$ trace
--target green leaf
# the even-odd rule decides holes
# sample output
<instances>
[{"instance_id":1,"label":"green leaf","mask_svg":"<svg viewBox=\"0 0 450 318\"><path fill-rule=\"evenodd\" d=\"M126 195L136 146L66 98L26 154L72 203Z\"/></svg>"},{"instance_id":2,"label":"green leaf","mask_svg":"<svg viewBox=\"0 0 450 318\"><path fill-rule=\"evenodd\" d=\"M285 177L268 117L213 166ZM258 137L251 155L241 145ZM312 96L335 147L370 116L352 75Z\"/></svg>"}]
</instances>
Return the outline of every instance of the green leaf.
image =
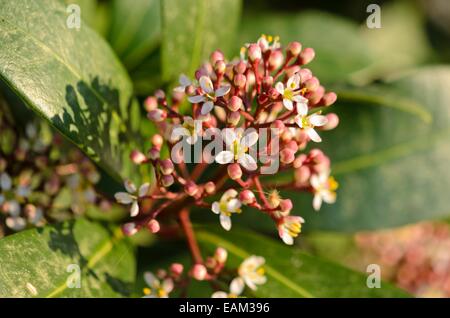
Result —
<instances>
[{"instance_id":1,"label":"green leaf","mask_svg":"<svg viewBox=\"0 0 450 318\"><path fill-rule=\"evenodd\" d=\"M228 250L229 256L226 266L236 267L246 258L253 254L263 256L266 260L265 270L267 278L267 283L259 287L253 294L257 297L390 297L407 297L407 293L388 284L382 282L380 289L371 289L367 287L366 282L367 276L322 259L307 254L293 247L288 247L280 242L276 242L247 230L243 231L233 228L230 234L220 229L215 231L201 229L195 233L199 241L209 254L213 253L216 247L220 246Z\"/></svg>"},{"instance_id":2,"label":"green leaf","mask_svg":"<svg viewBox=\"0 0 450 318\"><path fill-rule=\"evenodd\" d=\"M132 96L132 85L124 69L104 40L83 23L80 30L68 28L66 21L69 16L61 2L48 0L36 1L29 0L21 1L5 0L0 3L0 78L32 109L47 120L65 136L77 145L111 175L118 179L132 176L132 166L128 158L131 149L135 147L138 140L134 134L139 128L139 107Z\"/></svg>"},{"instance_id":3,"label":"green leaf","mask_svg":"<svg viewBox=\"0 0 450 318\"><path fill-rule=\"evenodd\" d=\"M180 73L192 74L210 54L213 50L218 49L222 50L225 54L229 55L233 47L234 37L236 33L241 10L241 0L217 0L213 1L203 0L163 0L162 3L162 76L164 81L168 81L178 77Z\"/></svg>"},{"instance_id":4,"label":"green leaf","mask_svg":"<svg viewBox=\"0 0 450 318\"><path fill-rule=\"evenodd\" d=\"M397 94L402 94L422 105L431 116L432 121L423 119L428 117L418 116L413 103L406 111L393 107L382 107L361 103L339 103L332 109L340 115L341 123L336 130L322 133L324 142L320 145L332 160L332 171L340 184L337 201L334 205L324 204L319 213L313 212L310 206L312 199L310 195L289 194L294 197L299 213L306 218L305 229L352 231L393 227L430 219L440 219L449 216L448 198L442 193L450 187L450 173L447 159L450 155L450 113L447 108L450 101L450 66L435 66L406 73L386 84L388 88L397 90Z\"/></svg>"},{"instance_id":5,"label":"green leaf","mask_svg":"<svg viewBox=\"0 0 450 318\"><path fill-rule=\"evenodd\" d=\"M12 235L0 240L0 297L118 297L130 295L135 276L135 261L133 248L122 235L120 229L111 230L94 223L81 219L77 221L59 224L38 229L29 230ZM80 272L80 288L68 288L73 285L74 271L73 266L79 266Z\"/></svg>"},{"instance_id":6,"label":"green leaf","mask_svg":"<svg viewBox=\"0 0 450 318\"><path fill-rule=\"evenodd\" d=\"M109 40L112 46L123 62L128 69L132 69L141 63L159 45L161 33L160 0L115 0L113 3L112 18L112 22L109 36Z\"/></svg>"},{"instance_id":7,"label":"green leaf","mask_svg":"<svg viewBox=\"0 0 450 318\"><path fill-rule=\"evenodd\" d=\"M365 39L361 36L358 26L350 21L325 12L308 11L298 14L263 13L248 16L244 18L239 32L240 36L239 45L255 41L263 34L268 34L280 37L282 44L286 45L291 41L299 41L305 47L312 47L316 52L316 56L313 62L308 66L321 81L334 83L357 80L358 73L371 65L376 60L369 49Z\"/></svg>"}]
</instances>

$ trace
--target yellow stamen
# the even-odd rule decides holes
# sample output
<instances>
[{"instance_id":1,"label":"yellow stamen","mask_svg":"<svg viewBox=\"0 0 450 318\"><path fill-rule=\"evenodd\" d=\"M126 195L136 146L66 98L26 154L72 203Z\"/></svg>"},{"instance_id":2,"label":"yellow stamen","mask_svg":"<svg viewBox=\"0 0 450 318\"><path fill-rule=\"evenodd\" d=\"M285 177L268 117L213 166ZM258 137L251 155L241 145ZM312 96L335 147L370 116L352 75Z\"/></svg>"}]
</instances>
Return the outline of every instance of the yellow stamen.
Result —
<instances>
[{"instance_id":1,"label":"yellow stamen","mask_svg":"<svg viewBox=\"0 0 450 318\"><path fill-rule=\"evenodd\" d=\"M330 176L328 179L329 190L332 191L336 191L338 188L339 187L339 183L336 181L334 177Z\"/></svg>"},{"instance_id":2,"label":"yellow stamen","mask_svg":"<svg viewBox=\"0 0 450 318\"><path fill-rule=\"evenodd\" d=\"M144 294L147 295L151 294L151 289L149 288L144 288L143 291Z\"/></svg>"}]
</instances>

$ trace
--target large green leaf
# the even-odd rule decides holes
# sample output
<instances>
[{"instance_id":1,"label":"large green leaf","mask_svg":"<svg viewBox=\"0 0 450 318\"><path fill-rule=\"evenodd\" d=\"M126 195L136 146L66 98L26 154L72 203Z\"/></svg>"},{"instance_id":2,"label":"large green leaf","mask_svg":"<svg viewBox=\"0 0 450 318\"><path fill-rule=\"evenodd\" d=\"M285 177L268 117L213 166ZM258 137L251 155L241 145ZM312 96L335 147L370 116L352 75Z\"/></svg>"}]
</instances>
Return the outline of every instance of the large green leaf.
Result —
<instances>
[{"instance_id":1,"label":"large green leaf","mask_svg":"<svg viewBox=\"0 0 450 318\"><path fill-rule=\"evenodd\" d=\"M171 80L178 77L179 73L185 73L192 74L209 55L214 49L221 49L225 54L229 55L233 46L234 36L236 32L241 10L241 0L162 0L162 7L162 75L164 80Z\"/></svg>"},{"instance_id":2,"label":"large green leaf","mask_svg":"<svg viewBox=\"0 0 450 318\"><path fill-rule=\"evenodd\" d=\"M254 296L259 297L406 297L407 293L386 283L381 282L381 288L369 289L366 284L367 277L344 267L307 254L293 247L288 247L281 242L275 242L258 234L233 228L231 232L226 232L220 229L215 231L200 229L196 234L201 245L205 248L206 252L211 254L218 245L229 251L228 263L231 268L237 266L246 258L251 255L262 255L266 260L265 270L267 278L267 283L254 292Z\"/></svg>"},{"instance_id":3,"label":"large green leaf","mask_svg":"<svg viewBox=\"0 0 450 318\"><path fill-rule=\"evenodd\" d=\"M446 189L450 188L450 171L447 166L450 155L450 114L448 107L450 100L450 68L446 66L436 66L409 72L385 85L423 105L433 121L427 120L425 113L419 116L414 105L405 111L394 107L381 107L358 103L338 103L334 109L340 116L341 124L336 130L322 133L324 141L320 146L329 154L332 160L332 169L340 184L337 202L332 205L324 205L319 213L313 213L310 205L312 196L306 195L292 194L296 201L299 213L306 218L305 229L322 229L351 231L392 227L423 220L445 218L450 214L448 199L444 194Z\"/></svg>"},{"instance_id":4,"label":"large green leaf","mask_svg":"<svg viewBox=\"0 0 450 318\"><path fill-rule=\"evenodd\" d=\"M112 19L109 40L112 46L126 66L130 69L140 64L159 44L161 32L160 5L160 0L116 0L113 2Z\"/></svg>"},{"instance_id":5,"label":"large green leaf","mask_svg":"<svg viewBox=\"0 0 450 318\"><path fill-rule=\"evenodd\" d=\"M104 40L83 23L80 30L68 28L66 21L69 15L60 1L45 0L39 1L26 0L22 1L5 0L0 2L0 78L31 108L46 119L64 135L78 146L114 177L131 177L133 168L128 159L130 149L134 147L137 139L131 134L139 129L139 109L132 96L132 86L124 69Z\"/></svg>"},{"instance_id":6,"label":"large green leaf","mask_svg":"<svg viewBox=\"0 0 450 318\"><path fill-rule=\"evenodd\" d=\"M94 223L81 219L77 221L25 231L0 240L0 297L119 297L129 295L132 289L135 277L135 261L133 248L122 236L120 229L111 230ZM74 277L74 265L80 268L80 288L76 288Z\"/></svg>"},{"instance_id":7,"label":"large green leaf","mask_svg":"<svg viewBox=\"0 0 450 318\"><path fill-rule=\"evenodd\" d=\"M240 38L239 45L256 40L262 34L278 35L285 46L290 41L300 41L304 47L312 47L316 52L316 58L309 66L321 81L333 83L354 80L360 80L360 72L373 64L376 60L369 49L365 40L360 34L358 25L339 17L325 12L309 11L298 14L284 14L264 13L247 16L243 19L239 34Z\"/></svg>"}]
</instances>

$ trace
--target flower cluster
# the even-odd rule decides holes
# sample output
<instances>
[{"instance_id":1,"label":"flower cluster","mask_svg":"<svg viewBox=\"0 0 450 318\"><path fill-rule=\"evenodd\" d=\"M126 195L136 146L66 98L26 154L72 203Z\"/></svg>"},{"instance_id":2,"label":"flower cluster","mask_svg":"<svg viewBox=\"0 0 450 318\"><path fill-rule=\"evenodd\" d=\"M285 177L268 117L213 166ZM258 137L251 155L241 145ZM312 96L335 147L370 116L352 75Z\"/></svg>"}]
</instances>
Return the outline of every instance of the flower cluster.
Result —
<instances>
[{"instance_id":1,"label":"flower cluster","mask_svg":"<svg viewBox=\"0 0 450 318\"><path fill-rule=\"evenodd\" d=\"M181 74L178 85L169 97L161 89L146 99L144 105L150 120L154 122L159 132L151 137L152 147L145 153L139 150L132 151L131 158L135 164L149 164L154 168L156 184L151 190L147 183L138 191L127 182L126 188L129 194L119 193L115 196L118 202L131 205L131 216L135 218L124 226L126 234L134 234L139 228L147 226L154 232L161 227L156 219L160 213L177 213L180 209L195 206L206 208L219 216L220 223L225 230L231 230L233 215L241 214L245 206L265 213L273 220L283 241L291 245L301 230L303 217L291 215L294 203L288 198L283 198L278 190L284 189L310 192L314 195L313 208L319 210L323 202L335 203L337 183L331 176L329 158L317 149L304 152L309 143L316 144L322 141L321 132L335 128L339 121L335 114L328 112L328 107L336 101L336 94L325 90L318 79L306 65L314 59L314 49L304 47L298 42L291 42L283 49L278 39L263 35L256 43L250 43L242 48L240 58L229 61L220 51L213 52L209 60L196 71L193 79ZM291 172L295 177L286 184L264 176L278 171ZM150 200L145 209L140 204L145 200ZM212 142L204 146L205 140Z\"/></svg>"},{"instance_id":2,"label":"flower cluster","mask_svg":"<svg viewBox=\"0 0 450 318\"><path fill-rule=\"evenodd\" d=\"M67 148L60 135L53 134L48 126L43 123L31 123L27 124L24 131L18 131L7 109L4 104L0 111L0 129L2 136L2 140L0 152L0 236L16 232L29 227L42 226L53 221L59 221L85 213L87 207L91 204L98 204L104 211L110 207L111 203L96 193L94 186L98 181L100 176L93 164L77 150L73 147Z\"/></svg>"},{"instance_id":3,"label":"flower cluster","mask_svg":"<svg viewBox=\"0 0 450 318\"><path fill-rule=\"evenodd\" d=\"M184 265L177 263L171 264L169 270L159 269L156 273L148 272L144 272L144 279L148 287L145 287L143 291L145 298L168 298L171 293L177 291L182 296L186 294L188 285L190 279L209 282L212 288L216 290L212 295L213 298L235 298L242 295L246 286L252 290L256 290L258 286L266 283L267 279L264 272L265 258L253 255L245 259L236 270L231 270L225 267L228 256L228 252L224 248L218 247L212 257L208 257L204 264L195 264L188 272L184 271ZM223 286L229 282L231 276L232 278L227 291L220 290Z\"/></svg>"}]
</instances>

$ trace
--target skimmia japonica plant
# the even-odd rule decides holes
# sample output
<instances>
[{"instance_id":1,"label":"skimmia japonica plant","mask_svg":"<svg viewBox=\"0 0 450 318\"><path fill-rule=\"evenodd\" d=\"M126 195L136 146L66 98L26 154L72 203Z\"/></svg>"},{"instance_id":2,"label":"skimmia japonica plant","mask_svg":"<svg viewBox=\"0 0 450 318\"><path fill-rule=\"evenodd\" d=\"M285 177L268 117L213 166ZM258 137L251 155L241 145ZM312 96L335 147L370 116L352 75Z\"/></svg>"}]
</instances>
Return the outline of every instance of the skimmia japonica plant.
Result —
<instances>
[{"instance_id":1,"label":"skimmia japonica plant","mask_svg":"<svg viewBox=\"0 0 450 318\"><path fill-rule=\"evenodd\" d=\"M313 60L315 54L313 48L303 48L299 42L291 42L283 49L278 39L263 35L257 42L245 45L241 50L240 58L230 61L219 51L212 52L209 62L200 67L191 77L181 74L178 85L170 96L160 90L145 100L145 107L149 119L154 122L159 132L151 137L152 146L145 154L141 149L133 151L130 158L137 165L147 164L154 168L156 184L153 188L148 183L137 187L130 181L125 182L126 191L115 194L117 202L130 206L131 220L123 226L124 234L132 235L145 226L153 233L163 231L168 216L177 216L185 233L195 264L189 274L196 279L212 280L220 276L227 253L219 247L215 257L204 262L189 219L190 207L205 208L218 215L220 224L226 232L231 230L233 218L242 213L263 213L272 219L282 241L291 246L301 231L303 221L290 199L280 196L280 189L311 192L313 196L313 209L319 210L323 202L331 204L336 200L337 183L330 174L330 160L323 152L313 147L321 142L321 131L334 129L338 123L337 115L323 111L336 101L336 93L326 91L306 65ZM235 296L241 293L245 285L254 288L265 281L262 267L264 259L253 255L240 266L238 278L232 280L229 291L218 292L215 296ZM161 275L146 274L146 280L151 287L145 293L152 296L166 296L174 287L184 282L180 277L182 269L175 263L168 275L164 270ZM295 177L288 183L278 183L273 179L279 172L290 173ZM305 150L311 142L312 150Z\"/></svg>"}]
</instances>

